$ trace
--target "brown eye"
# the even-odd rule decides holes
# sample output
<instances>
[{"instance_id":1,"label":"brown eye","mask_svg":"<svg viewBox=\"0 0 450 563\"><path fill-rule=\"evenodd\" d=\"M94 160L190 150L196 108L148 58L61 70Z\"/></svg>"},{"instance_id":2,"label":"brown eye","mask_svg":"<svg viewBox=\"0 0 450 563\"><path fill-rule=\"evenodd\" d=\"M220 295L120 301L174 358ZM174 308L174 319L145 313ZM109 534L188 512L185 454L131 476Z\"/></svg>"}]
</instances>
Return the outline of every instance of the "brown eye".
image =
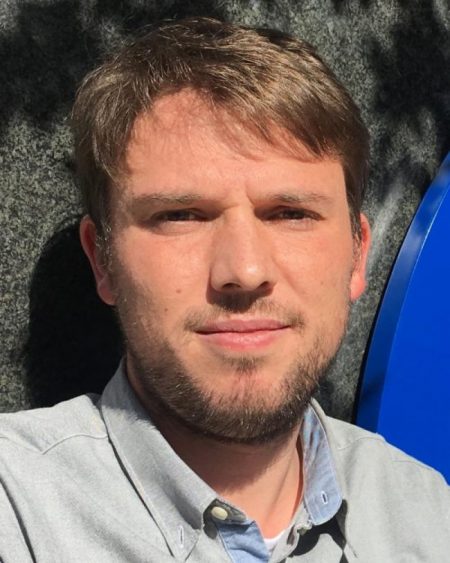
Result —
<instances>
[{"instance_id":1,"label":"brown eye","mask_svg":"<svg viewBox=\"0 0 450 563\"><path fill-rule=\"evenodd\" d=\"M276 213L273 218L275 219L284 220L300 220L308 217L307 216L306 213L302 210L294 209L283 209Z\"/></svg>"},{"instance_id":2,"label":"brown eye","mask_svg":"<svg viewBox=\"0 0 450 563\"><path fill-rule=\"evenodd\" d=\"M158 214L155 218L155 222L163 222L167 221L171 222L194 221L202 220L200 219L202 218L190 210L173 210L171 211L167 211Z\"/></svg>"},{"instance_id":3,"label":"brown eye","mask_svg":"<svg viewBox=\"0 0 450 563\"><path fill-rule=\"evenodd\" d=\"M172 235L177 235L194 232L203 226L207 222L208 218L205 214L198 210L186 209L175 209L171 210L167 210L154 213L152 216L143 223L143 227L157 234Z\"/></svg>"},{"instance_id":4,"label":"brown eye","mask_svg":"<svg viewBox=\"0 0 450 563\"><path fill-rule=\"evenodd\" d=\"M299 221L311 219L318 219L317 214L311 212L304 209L292 208L283 208L275 210L275 211L268 215L268 220L275 221L282 221L286 220L295 221Z\"/></svg>"}]
</instances>

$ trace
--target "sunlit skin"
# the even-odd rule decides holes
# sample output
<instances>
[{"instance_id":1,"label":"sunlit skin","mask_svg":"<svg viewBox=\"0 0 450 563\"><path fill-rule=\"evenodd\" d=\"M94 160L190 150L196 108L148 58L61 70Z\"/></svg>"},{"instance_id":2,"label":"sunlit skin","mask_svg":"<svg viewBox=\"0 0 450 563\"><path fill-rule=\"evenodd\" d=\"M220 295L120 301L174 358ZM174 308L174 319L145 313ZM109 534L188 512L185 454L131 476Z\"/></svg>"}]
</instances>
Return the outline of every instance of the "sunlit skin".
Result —
<instances>
[{"instance_id":1,"label":"sunlit skin","mask_svg":"<svg viewBox=\"0 0 450 563\"><path fill-rule=\"evenodd\" d=\"M242 130L239 144L230 141L209 109L192 93L184 92L159 99L151 113L138 118L127 151L127 173L121 186L113 191L112 264L108 270L95 245L95 227L88 216L81 223L81 241L92 265L101 299L114 306L121 291L133 299L133 331L139 331L139 337L150 342L156 330L168 342L200 388L211 394L211 401L254 402L272 408L280 399L283 380L300 354L306 355L319 345L330 358L338 348L345 327L349 302L356 300L365 288L365 266L370 236L368 223L363 215L361 241L357 241L352 232L342 167L338 160L305 158L306 149L298 159L293 153L258 140ZM287 435L270 445L256 446L223 443L191 433L188 429L155 411L132 361L128 358L127 371L130 383L176 452L219 493L255 518L265 536L274 536L289 523L302 493L302 473L297 441L298 425ZM225 311L216 306L236 294L249 303L238 311ZM256 360L254 369L244 374L233 367L239 359L251 357ZM196 320L186 325L187 318Z\"/></svg>"}]
</instances>

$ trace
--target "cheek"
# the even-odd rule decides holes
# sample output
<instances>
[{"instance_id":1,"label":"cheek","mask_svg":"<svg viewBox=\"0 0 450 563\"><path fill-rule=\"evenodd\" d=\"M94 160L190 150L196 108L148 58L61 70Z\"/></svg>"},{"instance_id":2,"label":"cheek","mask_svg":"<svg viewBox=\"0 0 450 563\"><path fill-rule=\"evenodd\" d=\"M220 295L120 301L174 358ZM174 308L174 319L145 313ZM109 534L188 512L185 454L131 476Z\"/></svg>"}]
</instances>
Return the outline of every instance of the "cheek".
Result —
<instances>
[{"instance_id":1,"label":"cheek","mask_svg":"<svg viewBox=\"0 0 450 563\"><path fill-rule=\"evenodd\" d=\"M166 313L174 306L192 300L197 293L204 295L208 278L207 261L204 248L200 245L191 246L185 245L181 248L178 240L167 241L161 238L134 232L127 235L122 234L116 247L116 254L120 269L128 280L127 285L134 287L138 294L151 294L153 302Z\"/></svg>"},{"instance_id":2,"label":"cheek","mask_svg":"<svg viewBox=\"0 0 450 563\"><path fill-rule=\"evenodd\" d=\"M338 246L331 239L316 241L312 244L303 244L296 249L292 247L287 251L279 252L278 267L283 272L289 286L295 290L296 294L307 300L313 300L318 304L323 301L328 302L332 300L340 301L339 296L343 296L345 300L348 299L351 275L353 268L353 254L352 245L345 242Z\"/></svg>"}]
</instances>

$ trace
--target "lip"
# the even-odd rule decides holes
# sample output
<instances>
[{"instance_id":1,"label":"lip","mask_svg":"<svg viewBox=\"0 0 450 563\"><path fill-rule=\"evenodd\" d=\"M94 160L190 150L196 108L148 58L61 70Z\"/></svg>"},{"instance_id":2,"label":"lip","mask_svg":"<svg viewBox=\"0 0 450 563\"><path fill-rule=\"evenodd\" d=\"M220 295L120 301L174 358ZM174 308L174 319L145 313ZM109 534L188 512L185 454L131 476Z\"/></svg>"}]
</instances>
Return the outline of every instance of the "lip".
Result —
<instances>
[{"instance_id":1,"label":"lip","mask_svg":"<svg viewBox=\"0 0 450 563\"><path fill-rule=\"evenodd\" d=\"M197 331L201 334L206 334L228 332L245 333L249 332L266 331L278 330L280 329L287 328L287 324L274 319L232 319L228 320L225 320L213 322L202 327Z\"/></svg>"},{"instance_id":2,"label":"lip","mask_svg":"<svg viewBox=\"0 0 450 563\"><path fill-rule=\"evenodd\" d=\"M196 332L204 342L217 347L238 351L245 351L261 349L269 346L289 330L289 325L280 321L272 319L253 319L247 320L236 319L232 320L226 320L209 323Z\"/></svg>"}]
</instances>

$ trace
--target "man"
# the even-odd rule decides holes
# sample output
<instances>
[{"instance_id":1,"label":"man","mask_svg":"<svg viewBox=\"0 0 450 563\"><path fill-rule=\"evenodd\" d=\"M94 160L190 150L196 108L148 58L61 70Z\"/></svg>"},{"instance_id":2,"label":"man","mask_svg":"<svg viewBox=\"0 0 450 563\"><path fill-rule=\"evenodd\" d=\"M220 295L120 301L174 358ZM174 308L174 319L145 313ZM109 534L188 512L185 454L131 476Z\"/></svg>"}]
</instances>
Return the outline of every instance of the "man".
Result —
<instances>
[{"instance_id":1,"label":"man","mask_svg":"<svg viewBox=\"0 0 450 563\"><path fill-rule=\"evenodd\" d=\"M2 416L0 558L5 562L129 561L256 562L263 561L377 562L450 561L450 492L440 475L387 445L380 437L327 417L311 397L338 348L346 327L349 305L363 293L370 228L360 208L367 167L368 137L353 101L309 45L279 32L243 28L207 19L166 23L137 40L86 78L79 92L73 114L77 161L87 214L80 225L81 242L92 266L100 299L115 307L125 338L126 357L101 397L86 395L48 409Z\"/></svg>"}]
</instances>

